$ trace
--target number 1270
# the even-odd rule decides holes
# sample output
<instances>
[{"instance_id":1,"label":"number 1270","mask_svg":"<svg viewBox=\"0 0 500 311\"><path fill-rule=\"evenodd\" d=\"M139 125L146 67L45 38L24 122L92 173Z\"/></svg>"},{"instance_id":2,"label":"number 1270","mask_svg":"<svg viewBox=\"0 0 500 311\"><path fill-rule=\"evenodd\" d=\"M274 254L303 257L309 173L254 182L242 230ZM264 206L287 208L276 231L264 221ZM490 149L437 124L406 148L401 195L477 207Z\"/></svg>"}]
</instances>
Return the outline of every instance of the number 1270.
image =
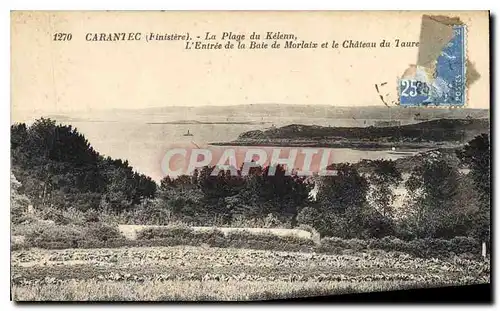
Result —
<instances>
[{"instance_id":1,"label":"number 1270","mask_svg":"<svg viewBox=\"0 0 500 311\"><path fill-rule=\"evenodd\" d=\"M55 33L53 37L53 41L71 41L72 39L72 34L70 33Z\"/></svg>"}]
</instances>

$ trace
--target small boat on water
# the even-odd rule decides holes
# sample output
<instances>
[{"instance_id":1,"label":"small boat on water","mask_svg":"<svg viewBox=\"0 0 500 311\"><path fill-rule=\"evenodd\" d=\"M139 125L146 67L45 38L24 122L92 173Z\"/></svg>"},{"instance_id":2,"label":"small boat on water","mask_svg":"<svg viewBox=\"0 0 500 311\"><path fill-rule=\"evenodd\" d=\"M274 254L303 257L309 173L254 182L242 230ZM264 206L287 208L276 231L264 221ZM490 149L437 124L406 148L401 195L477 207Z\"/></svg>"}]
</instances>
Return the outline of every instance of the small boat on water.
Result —
<instances>
[{"instance_id":1,"label":"small boat on water","mask_svg":"<svg viewBox=\"0 0 500 311\"><path fill-rule=\"evenodd\" d=\"M188 133L186 133L182 136L192 136L194 135L190 133L189 128L187 132Z\"/></svg>"}]
</instances>

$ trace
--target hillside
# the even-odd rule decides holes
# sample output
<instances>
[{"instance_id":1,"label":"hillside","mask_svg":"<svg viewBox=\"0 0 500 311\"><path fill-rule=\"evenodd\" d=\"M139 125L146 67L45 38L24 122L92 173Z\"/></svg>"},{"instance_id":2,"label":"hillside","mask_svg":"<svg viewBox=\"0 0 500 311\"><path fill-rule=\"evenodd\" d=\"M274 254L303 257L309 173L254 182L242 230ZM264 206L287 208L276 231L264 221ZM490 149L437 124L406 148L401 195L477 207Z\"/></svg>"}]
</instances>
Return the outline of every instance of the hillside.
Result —
<instances>
[{"instance_id":1,"label":"hillside","mask_svg":"<svg viewBox=\"0 0 500 311\"><path fill-rule=\"evenodd\" d=\"M387 127L329 127L294 124L278 128L274 128L263 131L256 130L243 133L233 142L214 144L228 145L232 144L239 145L301 145L305 146L316 145L326 146L335 145L346 145L374 147L390 142L395 142L412 144L423 145L427 143L458 143L466 141L482 133L488 133L490 125L488 119L439 119L419 123L399 126Z\"/></svg>"},{"instance_id":2,"label":"hillside","mask_svg":"<svg viewBox=\"0 0 500 311\"><path fill-rule=\"evenodd\" d=\"M137 109L112 109L104 110L56 112L40 111L22 111L24 117L16 122L28 122L32 119L43 115L61 121L110 121L156 122L154 123L189 121L218 122L231 120L260 122L262 118L289 118L309 120L314 119L341 119L362 120L366 119L389 120L411 120L417 116L421 119L435 119L446 118L464 119L468 117L477 119L489 117L489 109L451 109L442 108L402 107L396 106L389 108L385 106L359 106L355 107L332 105L298 105L276 104L250 104L248 105L206 106L191 107L185 106L171 106Z\"/></svg>"},{"instance_id":3,"label":"hillside","mask_svg":"<svg viewBox=\"0 0 500 311\"><path fill-rule=\"evenodd\" d=\"M247 105L217 106L183 107L184 106L150 108L138 110L135 113L143 113L149 115L168 115L176 112L187 115L194 115L220 117L221 116L235 116L288 117L321 118L374 119L411 119L417 114L422 118L434 119L445 118L466 118L469 116L472 118L487 118L489 115L489 110L485 109L456 109L452 110L445 108L435 108L431 109L420 107L404 107L396 106L389 108L385 106L359 106L355 107L334 105L298 105L276 104L251 104Z\"/></svg>"}]
</instances>

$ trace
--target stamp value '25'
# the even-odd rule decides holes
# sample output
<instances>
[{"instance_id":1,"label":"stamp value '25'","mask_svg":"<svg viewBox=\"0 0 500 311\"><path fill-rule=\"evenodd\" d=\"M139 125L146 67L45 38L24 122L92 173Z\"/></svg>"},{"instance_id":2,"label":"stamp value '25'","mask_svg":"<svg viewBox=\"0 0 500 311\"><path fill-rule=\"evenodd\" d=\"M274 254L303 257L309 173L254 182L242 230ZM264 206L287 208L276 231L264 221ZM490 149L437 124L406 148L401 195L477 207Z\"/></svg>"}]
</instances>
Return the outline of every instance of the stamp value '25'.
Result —
<instances>
[{"instance_id":1,"label":"stamp value '25'","mask_svg":"<svg viewBox=\"0 0 500 311\"><path fill-rule=\"evenodd\" d=\"M399 80L398 90L400 101L400 105L405 106L465 106L466 102L466 41L466 29L465 25L455 25L453 28L453 38L445 45L437 59L429 66L417 66L414 76L410 77L405 77Z\"/></svg>"}]
</instances>

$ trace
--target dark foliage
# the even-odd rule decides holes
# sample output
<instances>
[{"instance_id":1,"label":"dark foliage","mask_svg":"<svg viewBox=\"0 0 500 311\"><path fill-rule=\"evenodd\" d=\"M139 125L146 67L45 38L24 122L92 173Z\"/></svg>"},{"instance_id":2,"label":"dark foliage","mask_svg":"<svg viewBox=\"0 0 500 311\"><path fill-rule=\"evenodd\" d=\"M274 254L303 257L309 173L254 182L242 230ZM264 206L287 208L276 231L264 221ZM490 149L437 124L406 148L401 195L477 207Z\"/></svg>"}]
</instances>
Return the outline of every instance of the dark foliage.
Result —
<instances>
[{"instance_id":1,"label":"dark foliage","mask_svg":"<svg viewBox=\"0 0 500 311\"><path fill-rule=\"evenodd\" d=\"M155 241L163 246L182 245L190 245L199 246L204 244L215 247L227 248L229 247L236 248L265 249L283 251L311 251L315 244L312 240L293 236L280 236L271 234L259 233L252 233L245 231L233 231L226 234L219 230L214 229L203 231L197 231L187 227L163 227L159 228L150 228L139 231L137 235L138 240L144 240Z\"/></svg>"},{"instance_id":2,"label":"dark foliage","mask_svg":"<svg viewBox=\"0 0 500 311\"><path fill-rule=\"evenodd\" d=\"M11 154L13 170L16 176L23 185L23 192L33 200L34 205L53 206L60 208L66 208L73 206L81 210L96 209L105 209L118 212L139 203L145 198L155 197L156 185L149 177L134 172L127 161L114 160L109 157L105 158L95 151L83 135L71 126L57 125L53 120L41 118L28 127L24 124L16 124L11 126Z\"/></svg>"},{"instance_id":3,"label":"dark foliage","mask_svg":"<svg viewBox=\"0 0 500 311\"><path fill-rule=\"evenodd\" d=\"M442 239L417 239L409 241L401 240L395 237L387 236L381 239L373 239L363 240L355 239L325 238L321 239L321 244L317 247L317 251L327 253L334 253L339 249L349 249L357 251L378 250L403 252L417 257L428 258L432 257L439 258L445 258L455 256L453 255L467 254L474 257L480 257L481 253L481 244L478 240L468 237L458 236L448 240Z\"/></svg>"},{"instance_id":4,"label":"dark foliage","mask_svg":"<svg viewBox=\"0 0 500 311\"><path fill-rule=\"evenodd\" d=\"M470 169L470 174L473 181L473 185L472 189L479 193L479 208L477 212L473 217L477 224L477 229L475 233L480 238L489 240L491 217L490 207L491 201L491 171L490 162L491 154L489 137L486 133L476 137L464 146L466 147L456 152L458 157L464 165Z\"/></svg>"},{"instance_id":5,"label":"dark foliage","mask_svg":"<svg viewBox=\"0 0 500 311\"><path fill-rule=\"evenodd\" d=\"M271 129L264 131L252 131L241 134L238 139L316 139L320 138L325 139L342 139L351 140L360 139L374 141L413 141L417 142L430 141L462 141L472 134L480 132L486 132L489 128L489 121L484 119L440 119L415 124L387 127L327 127L312 125L302 125L294 124L278 128Z\"/></svg>"},{"instance_id":6,"label":"dark foliage","mask_svg":"<svg viewBox=\"0 0 500 311\"><path fill-rule=\"evenodd\" d=\"M28 205L33 204L43 218L68 227L60 232L39 231L27 239L33 243L78 246L82 239L80 234L69 226L74 221L63 212L75 207L92 224L85 233L96 243L106 244L122 239L117 229L100 223L105 216L121 216L127 223L164 225L177 220L192 225L230 225L238 219L261 220L268 218L280 226L295 227L300 224L311 226L322 235L350 239L378 239L389 236L396 236L403 240L434 238L450 239L464 234L479 239L488 239L490 219L490 145L488 135L484 134L476 137L456 153L426 152L412 166L411 174L405 185L412 197L404 218L398 220L392 207L395 197L393 189L403 181L402 176L395 162L382 160L370 161L370 169L366 172L357 164L340 163L333 166L338 175L307 178L288 173L285 166L253 167L248 175L242 175L242 169L221 170L215 167L201 167L191 176L165 177L158 188L152 179L134 171L128 162L100 155L78 131L70 126L58 125L53 120L41 118L32 125L16 124L11 126L11 152L13 173L19 182L11 194L13 223L17 224L25 222ZM403 126L400 130L416 139L454 139L457 128L477 128L477 122L469 120L453 122L439 120L430 124L441 130L421 136L423 129L418 126ZM279 248L278 244L292 241L261 237L258 242L245 234L228 235L223 238L216 232L209 237L211 245L255 245L259 243ZM207 235L184 229L178 232L145 231L141 233L141 240L166 240L177 243L207 239ZM392 131L397 129L386 128L382 130L369 129L375 135L381 131ZM313 135L317 130L313 127L307 129L304 135ZM315 184L317 192L316 200L309 196ZM279 130L278 134L285 135L292 127ZM460 168L470 168L470 173L461 173Z\"/></svg>"}]
</instances>

